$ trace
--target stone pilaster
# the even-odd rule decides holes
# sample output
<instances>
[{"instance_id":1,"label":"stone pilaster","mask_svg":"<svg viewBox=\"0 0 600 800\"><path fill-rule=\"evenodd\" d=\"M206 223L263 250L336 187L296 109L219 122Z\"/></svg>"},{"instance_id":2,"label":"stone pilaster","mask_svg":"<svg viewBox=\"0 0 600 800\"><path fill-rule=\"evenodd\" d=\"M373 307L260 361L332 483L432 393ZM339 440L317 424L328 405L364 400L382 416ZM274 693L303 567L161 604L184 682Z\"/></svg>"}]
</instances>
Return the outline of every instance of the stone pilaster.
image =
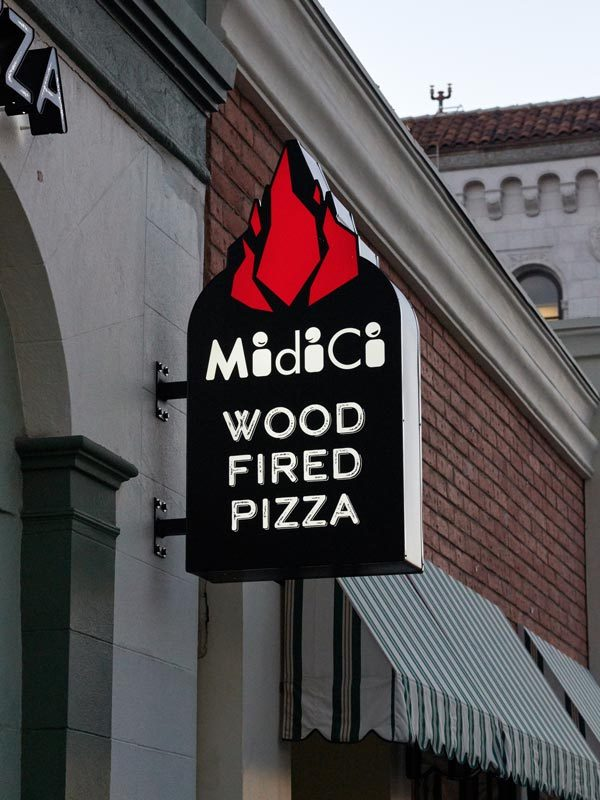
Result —
<instances>
[{"instance_id":1,"label":"stone pilaster","mask_svg":"<svg viewBox=\"0 0 600 800\"><path fill-rule=\"evenodd\" d=\"M23 486L21 585L23 655L22 754L22 800L64 800L68 799L108 800L110 783L113 626L115 541L119 531L116 525L116 493L121 483L137 475L136 467L82 436L65 437L17 440L16 448L22 462Z\"/></svg>"}]
</instances>

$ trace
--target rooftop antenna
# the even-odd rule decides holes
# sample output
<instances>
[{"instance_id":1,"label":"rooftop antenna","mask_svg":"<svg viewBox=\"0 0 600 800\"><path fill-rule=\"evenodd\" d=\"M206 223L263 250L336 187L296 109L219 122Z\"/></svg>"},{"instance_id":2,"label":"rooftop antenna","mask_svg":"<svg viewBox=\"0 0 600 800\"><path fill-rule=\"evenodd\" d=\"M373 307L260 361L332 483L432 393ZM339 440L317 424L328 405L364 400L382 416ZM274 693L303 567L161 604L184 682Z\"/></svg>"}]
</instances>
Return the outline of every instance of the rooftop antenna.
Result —
<instances>
[{"instance_id":1,"label":"rooftop antenna","mask_svg":"<svg viewBox=\"0 0 600 800\"><path fill-rule=\"evenodd\" d=\"M452 84L448 82L447 91L446 95L443 90L439 90L436 95L434 92L434 86L430 84L430 96L433 101L437 100L438 104L438 109L437 114L444 113L443 103L452 96Z\"/></svg>"}]
</instances>

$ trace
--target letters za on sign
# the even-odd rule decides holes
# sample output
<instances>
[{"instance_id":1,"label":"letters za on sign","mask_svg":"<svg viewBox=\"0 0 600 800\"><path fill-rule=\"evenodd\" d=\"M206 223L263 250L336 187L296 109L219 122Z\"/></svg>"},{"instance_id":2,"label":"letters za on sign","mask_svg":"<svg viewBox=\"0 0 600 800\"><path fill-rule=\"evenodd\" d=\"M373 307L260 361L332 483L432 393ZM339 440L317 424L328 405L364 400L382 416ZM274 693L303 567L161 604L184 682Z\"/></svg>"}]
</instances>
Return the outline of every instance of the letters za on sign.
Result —
<instances>
[{"instance_id":1,"label":"letters za on sign","mask_svg":"<svg viewBox=\"0 0 600 800\"><path fill-rule=\"evenodd\" d=\"M66 133L67 127L59 65L55 48L31 49L35 34L33 28L2 2L0 2L0 105L4 106L7 115L29 114L32 135L56 133Z\"/></svg>"}]
</instances>

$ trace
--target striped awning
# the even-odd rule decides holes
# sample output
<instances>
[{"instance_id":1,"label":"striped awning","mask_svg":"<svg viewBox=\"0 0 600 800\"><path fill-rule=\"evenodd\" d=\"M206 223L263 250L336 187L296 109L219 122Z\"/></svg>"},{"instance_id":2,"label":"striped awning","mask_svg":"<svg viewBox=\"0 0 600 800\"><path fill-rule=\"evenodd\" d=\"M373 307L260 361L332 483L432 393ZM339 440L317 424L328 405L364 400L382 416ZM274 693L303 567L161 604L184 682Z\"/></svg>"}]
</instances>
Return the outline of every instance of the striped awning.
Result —
<instances>
[{"instance_id":1,"label":"striped awning","mask_svg":"<svg viewBox=\"0 0 600 800\"><path fill-rule=\"evenodd\" d=\"M295 741L316 730L331 741L358 741L371 729L387 740L411 742L442 755L564 798L596 800L600 797L600 764L523 647L511 625L498 608L428 562L423 575L352 578L329 581L287 582L285 590L285 628L283 670L282 736Z\"/></svg>"},{"instance_id":2,"label":"striped awning","mask_svg":"<svg viewBox=\"0 0 600 800\"><path fill-rule=\"evenodd\" d=\"M583 666L551 645L543 639L527 629L523 629L523 639L527 649L559 699L597 757L600 758L600 687L590 672Z\"/></svg>"}]
</instances>

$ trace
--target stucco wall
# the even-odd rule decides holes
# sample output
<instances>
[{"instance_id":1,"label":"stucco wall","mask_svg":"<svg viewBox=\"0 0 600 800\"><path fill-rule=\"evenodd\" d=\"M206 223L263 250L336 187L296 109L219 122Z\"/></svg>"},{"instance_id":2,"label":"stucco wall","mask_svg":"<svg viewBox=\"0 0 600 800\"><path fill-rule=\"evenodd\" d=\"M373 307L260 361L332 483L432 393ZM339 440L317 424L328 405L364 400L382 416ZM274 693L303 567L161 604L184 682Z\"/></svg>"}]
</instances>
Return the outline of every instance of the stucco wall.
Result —
<instances>
[{"instance_id":1,"label":"stucco wall","mask_svg":"<svg viewBox=\"0 0 600 800\"><path fill-rule=\"evenodd\" d=\"M33 138L20 118L9 118L0 112L0 166L6 173L13 207L22 203L25 233L13 228L12 250L0 253L0 291L5 302L14 342L22 394L27 436L84 435L137 466L141 475L122 488L118 500L114 633L111 798L192 800L195 795L197 580L184 572L184 542L171 540L166 561L153 556L152 500L155 494L170 502L169 515L184 516L185 466L185 403L172 403L170 422L160 423L154 415L154 360L167 361L175 378L185 379L187 319L202 282L204 185L174 157L153 143L120 113L59 53L69 128L67 135ZM2 427L2 453L14 460L12 440ZM7 469L2 461L0 486L5 486ZM14 598L0 609L14 614ZM18 584L18 559L11 580ZM5 347L6 332L0 331L0 346ZM3 392L2 415L7 414Z\"/></svg>"},{"instance_id":2,"label":"stucco wall","mask_svg":"<svg viewBox=\"0 0 600 800\"><path fill-rule=\"evenodd\" d=\"M422 337L425 534L426 556L494 602L515 622L524 622L566 652L584 662L587 655L585 580L583 480L552 448L512 402L417 297L393 272L393 277L412 302L418 314ZM207 153L213 178L207 199L206 277L223 269L227 247L246 227L252 199L260 196L276 164L281 140L259 108L239 88L232 93L222 111L212 116Z\"/></svg>"}]
</instances>

